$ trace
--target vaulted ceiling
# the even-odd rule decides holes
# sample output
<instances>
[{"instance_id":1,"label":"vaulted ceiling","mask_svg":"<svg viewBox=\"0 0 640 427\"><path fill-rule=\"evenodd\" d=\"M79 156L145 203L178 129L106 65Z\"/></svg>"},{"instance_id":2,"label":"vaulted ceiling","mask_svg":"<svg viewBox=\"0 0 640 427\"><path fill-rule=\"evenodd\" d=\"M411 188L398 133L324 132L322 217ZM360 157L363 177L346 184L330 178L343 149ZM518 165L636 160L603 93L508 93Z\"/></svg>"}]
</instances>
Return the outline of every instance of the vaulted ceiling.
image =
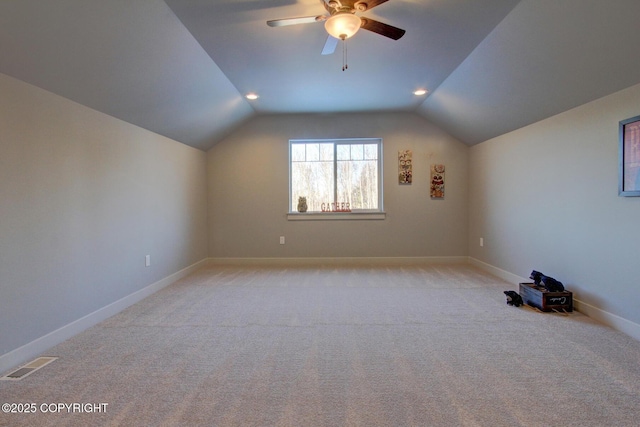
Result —
<instances>
[{"instance_id":1,"label":"vaulted ceiling","mask_svg":"<svg viewBox=\"0 0 640 427\"><path fill-rule=\"evenodd\" d=\"M396 41L362 29L346 43L347 70L343 71L343 46L339 43L333 55L321 55L327 36L322 22L273 28L266 25L267 20L327 14L320 0L0 0L0 72L55 93L89 107L203 150L207 149L257 114L399 111L418 113L470 146L640 82L640 56L636 51L640 33L640 0L389 0L359 15L407 30L404 36ZM412 91L423 87L429 91L426 96L415 96ZM251 91L260 95L254 102L243 97Z\"/></svg>"}]
</instances>

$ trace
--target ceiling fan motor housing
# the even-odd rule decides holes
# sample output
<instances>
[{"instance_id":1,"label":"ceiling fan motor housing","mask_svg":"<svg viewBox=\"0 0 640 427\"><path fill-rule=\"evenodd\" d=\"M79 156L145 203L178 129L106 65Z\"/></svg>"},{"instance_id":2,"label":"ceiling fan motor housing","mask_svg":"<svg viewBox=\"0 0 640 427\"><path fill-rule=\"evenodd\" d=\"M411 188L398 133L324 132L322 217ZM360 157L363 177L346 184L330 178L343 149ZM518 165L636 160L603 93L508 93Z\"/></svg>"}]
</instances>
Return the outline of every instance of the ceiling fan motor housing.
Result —
<instances>
[{"instance_id":1,"label":"ceiling fan motor housing","mask_svg":"<svg viewBox=\"0 0 640 427\"><path fill-rule=\"evenodd\" d=\"M355 1L357 2L349 1L344 1L330 0L327 4L328 7L338 10L343 9L362 12L366 11L370 6L364 1ZM352 6L344 5L342 3L352 3Z\"/></svg>"},{"instance_id":2,"label":"ceiling fan motor housing","mask_svg":"<svg viewBox=\"0 0 640 427\"><path fill-rule=\"evenodd\" d=\"M366 2L359 1L354 4L354 9L360 12L363 12L367 10L368 8L368 6Z\"/></svg>"}]
</instances>

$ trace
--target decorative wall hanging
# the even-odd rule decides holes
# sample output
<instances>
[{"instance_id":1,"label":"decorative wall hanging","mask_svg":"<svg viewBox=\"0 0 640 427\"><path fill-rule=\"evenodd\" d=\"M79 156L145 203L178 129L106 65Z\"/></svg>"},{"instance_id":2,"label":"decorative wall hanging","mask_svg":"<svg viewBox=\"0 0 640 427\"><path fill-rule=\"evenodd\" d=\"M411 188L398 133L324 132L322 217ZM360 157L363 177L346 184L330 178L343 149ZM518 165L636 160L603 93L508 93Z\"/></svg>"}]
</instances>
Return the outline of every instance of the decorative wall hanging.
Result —
<instances>
[{"instance_id":1,"label":"decorative wall hanging","mask_svg":"<svg viewBox=\"0 0 640 427\"><path fill-rule=\"evenodd\" d=\"M400 184L407 185L412 183L412 150L402 150L398 152L399 183Z\"/></svg>"},{"instance_id":2,"label":"decorative wall hanging","mask_svg":"<svg viewBox=\"0 0 640 427\"><path fill-rule=\"evenodd\" d=\"M619 123L619 196L640 196L640 115L620 122Z\"/></svg>"},{"instance_id":3,"label":"decorative wall hanging","mask_svg":"<svg viewBox=\"0 0 640 427\"><path fill-rule=\"evenodd\" d=\"M442 164L431 164L431 169L430 194L431 198L444 198L444 192L445 166Z\"/></svg>"}]
</instances>

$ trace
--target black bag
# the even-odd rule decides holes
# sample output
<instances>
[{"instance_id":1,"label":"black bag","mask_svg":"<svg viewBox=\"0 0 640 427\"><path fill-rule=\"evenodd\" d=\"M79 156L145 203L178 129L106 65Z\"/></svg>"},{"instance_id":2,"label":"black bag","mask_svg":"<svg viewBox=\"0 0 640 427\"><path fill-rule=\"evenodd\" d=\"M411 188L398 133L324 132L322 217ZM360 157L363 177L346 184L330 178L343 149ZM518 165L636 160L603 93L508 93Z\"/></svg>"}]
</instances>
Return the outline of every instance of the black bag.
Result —
<instances>
[{"instance_id":1,"label":"black bag","mask_svg":"<svg viewBox=\"0 0 640 427\"><path fill-rule=\"evenodd\" d=\"M540 285L542 283L546 290L552 292L564 292L564 287L562 283L551 277L545 275L537 271L533 270L529 278L532 279L536 285Z\"/></svg>"}]
</instances>

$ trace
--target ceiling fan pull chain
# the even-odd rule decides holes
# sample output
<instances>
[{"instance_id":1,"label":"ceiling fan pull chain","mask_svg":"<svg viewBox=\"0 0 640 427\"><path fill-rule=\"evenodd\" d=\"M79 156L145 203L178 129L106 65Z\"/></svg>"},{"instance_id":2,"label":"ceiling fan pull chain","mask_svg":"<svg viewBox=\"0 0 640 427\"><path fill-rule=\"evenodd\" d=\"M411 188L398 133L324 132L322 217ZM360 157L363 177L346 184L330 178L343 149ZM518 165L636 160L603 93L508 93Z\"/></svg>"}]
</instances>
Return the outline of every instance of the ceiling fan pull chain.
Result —
<instances>
[{"instance_id":1,"label":"ceiling fan pull chain","mask_svg":"<svg viewBox=\"0 0 640 427\"><path fill-rule=\"evenodd\" d=\"M347 42L345 38L343 41L343 64L342 71L345 71L347 68L348 70L347 57Z\"/></svg>"}]
</instances>

